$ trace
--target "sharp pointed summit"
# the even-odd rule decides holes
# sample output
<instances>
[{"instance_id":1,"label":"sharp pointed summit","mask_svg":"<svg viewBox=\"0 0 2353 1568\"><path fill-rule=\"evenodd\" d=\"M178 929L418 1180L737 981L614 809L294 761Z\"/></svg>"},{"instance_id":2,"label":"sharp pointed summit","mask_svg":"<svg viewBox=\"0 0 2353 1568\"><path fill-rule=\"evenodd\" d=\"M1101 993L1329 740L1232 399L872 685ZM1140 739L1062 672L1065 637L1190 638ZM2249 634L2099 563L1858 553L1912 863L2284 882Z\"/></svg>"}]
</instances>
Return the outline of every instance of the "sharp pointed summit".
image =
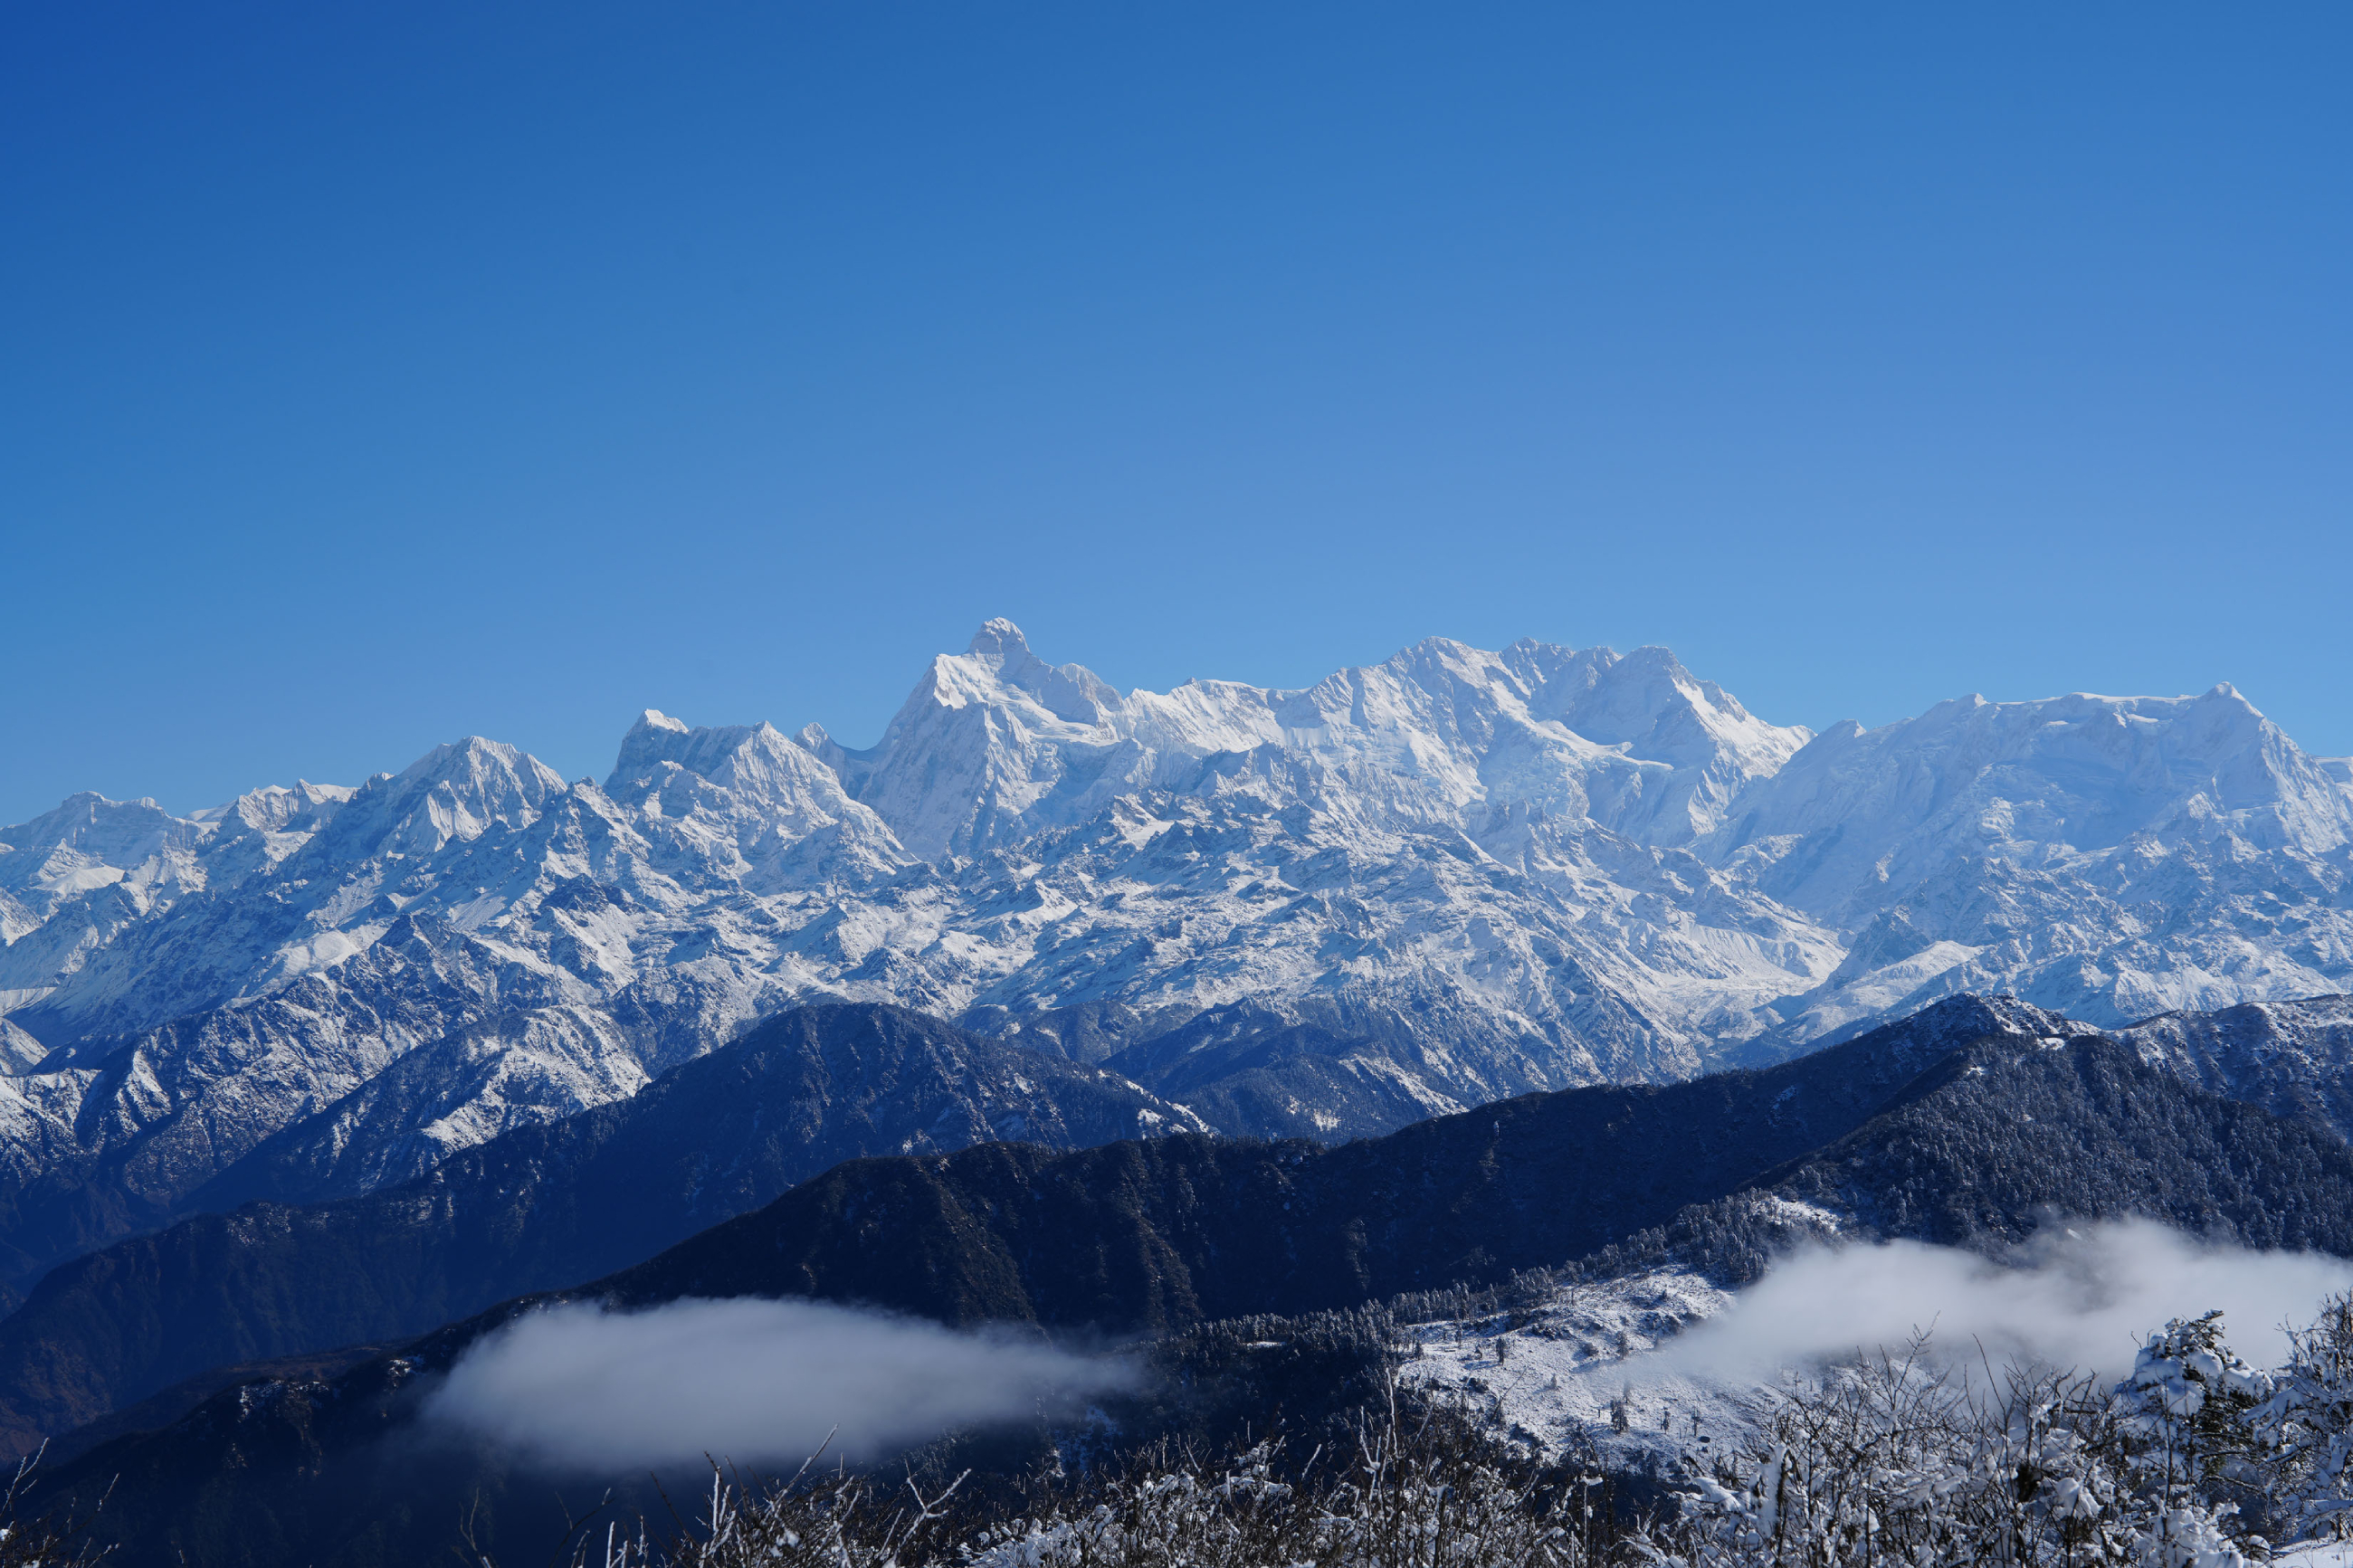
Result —
<instances>
[{"instance_id":1,"label":"sharp pointed summit","mask_svg":"<svg viewBox=\"0 0 2353 1568\"><path fill-rule=\"evenodd\" d=\"M967 644L966 654L1004 660L1030 657L1030 650L1021 629L1010 620L1003 617L992 617L982 624Z\"/></svg>"}]
</instances>

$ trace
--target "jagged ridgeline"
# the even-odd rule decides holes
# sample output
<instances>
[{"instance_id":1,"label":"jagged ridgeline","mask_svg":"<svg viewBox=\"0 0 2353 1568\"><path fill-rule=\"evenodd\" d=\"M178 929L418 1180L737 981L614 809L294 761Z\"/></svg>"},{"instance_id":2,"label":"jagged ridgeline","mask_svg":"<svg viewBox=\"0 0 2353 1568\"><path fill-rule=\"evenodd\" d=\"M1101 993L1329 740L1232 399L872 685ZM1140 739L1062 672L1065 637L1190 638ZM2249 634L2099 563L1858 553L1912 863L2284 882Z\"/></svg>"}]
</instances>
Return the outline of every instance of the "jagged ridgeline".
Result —
<instances>
[{"instance_id":1,"label":"jagged ridgeline","mask_svg":"<svg viewBox=\"0 0 2353 1568\"><path fill-rule=\"evenodd\" d=\"M395 1186L498 1134L620 1100L786 1006L826 999L903 1005L1121 1075L1229 1134L1344 1140L1530 1090L1689 1079L1712 1065L1768 1062L1960 992L2007 992L2105 1028L2162 1011L2341 992L2353 962L2353 788L2224 686L2198 697L1947 702L1901 724L1814 734L1766 722L1667 655L1521 644L1492 653L1438 639L1294 691L1212 680L1122 694L1077 666L1046 664L1008 623L989 622L964 653L936 658L872 749L761 725L701 729L649 712L603 781L566 781L508 745L470 739L353 785L271 787L194 816L82 795L0 840L0 1300L15 1300L58 1261L242 1197L305 1202Z\"/></svg>"},{"instance_id":2,"label":"jagged ridgeline","mask_svg":"<svg viewBox=\"0 0 2353 1568\"><path fill-rule=\"evenodd\" d=\"M1963 998L1796 1062L1672 1085L1596 1088L1525 1096L1339 1147L1179 1134L1074 1150L994 1142L952 1153L852 1160L637 1265L573 1289L506 1303L324 1377L280 1377L226 1388L151 1432L104 1441L51 1473L44 1496L83 1500L121 1477L112 1516L131 1563L185 1550L208 1563L390 1562L445 1527L459 1498L482 1498L512 1560L551 1528L549 1489L491 1454L407 1446L419 1390L491 1329L558 1299L638 1308L687 1298L786 1295L888 1307L949 1323L1009 1322L1081 1337L1175 1336L1257 1313L1299 1316L1421 1292L1507 1289L1531 1270L1604 1273L1673 1256L1736 1282L1827 1213L1852 1237L1895 1236L1994 1248L2027 1236L2048 1217L2145 1215L2205 1236L2353 1256L2353 1152L2329 1126L2207 1091L2135 1049L2021 1005ZM1236 1411L1267 1392L1250 1384Z\"/></svg>"}]
</instances>

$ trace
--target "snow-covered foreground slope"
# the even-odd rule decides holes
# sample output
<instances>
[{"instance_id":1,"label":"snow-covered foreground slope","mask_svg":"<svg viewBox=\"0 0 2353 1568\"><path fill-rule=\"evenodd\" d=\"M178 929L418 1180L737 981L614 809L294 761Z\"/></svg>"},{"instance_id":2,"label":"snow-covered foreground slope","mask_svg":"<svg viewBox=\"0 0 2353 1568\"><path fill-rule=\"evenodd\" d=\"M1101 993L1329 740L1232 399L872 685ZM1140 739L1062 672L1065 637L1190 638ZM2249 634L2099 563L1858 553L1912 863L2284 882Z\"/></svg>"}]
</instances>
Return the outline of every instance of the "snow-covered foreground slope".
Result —
<instances>
[{"instance_id":1,"label":"snow-covered foreground slope","mask_svg":"<svg viewBox=\"0 0 2353 1568\"><path fill-rule=\"evenodd\" d=\"M2353 972L2353 787L2224 688L2197 698L1947 703L1905 724L1816 736L1765 723L1658 648L1624 655L1521 643L1496 654L1437 639L1295 692L1208 681L1124 695L1080 667L1047 665L1001 620L932 667L873 748L758 725L702 730L650 711L629 731L606 780L566 782L509 745L468 739L354 787L273 787L191 817L85 795L0 838L0 1184L57 1194L24 1211L7 1273L174 1211L262 1145L314 1150L325 1189L353 1190L404 1177L503 1129L618 1097L793 1000L894 1001L1113 1067L1233 1129L1345 1135L1534 1088L1687 1077L1718 1062L1778 1057L1958 991L2007 992L2108 1027L2146 1014L2346 990Z\"/></svg>"},{"instance_id":2,"label":"snow-covered foreground slope","mask_svg":"<svg viewBox=\"0 0 2353 1568\"><path fill-rule=\"evenodd\" d=\"M1669 1267L1567 1288L1535 1310L1499 1317L1421 1323L1409 1330L1416 1346L1399 1373L1407 1384L1453 1399L1493 1428L1551 1460L1598 1449L1615 1469L1653 1474L1740 1449L1753 1440L1769 1383L1697 1374L1658 1353L1687 1328L1725 1312L1735 1298L1693 1269Z\"/></svg>"}]
</instances>

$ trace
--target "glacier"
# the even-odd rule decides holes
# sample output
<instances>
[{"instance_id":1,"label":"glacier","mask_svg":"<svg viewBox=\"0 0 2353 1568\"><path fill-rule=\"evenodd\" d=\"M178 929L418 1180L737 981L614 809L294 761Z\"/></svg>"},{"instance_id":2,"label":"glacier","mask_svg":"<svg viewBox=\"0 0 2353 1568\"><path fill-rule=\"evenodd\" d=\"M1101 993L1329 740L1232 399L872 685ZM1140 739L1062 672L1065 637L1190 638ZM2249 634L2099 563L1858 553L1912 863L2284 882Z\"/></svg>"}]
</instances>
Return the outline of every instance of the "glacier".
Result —
<instances>
[{"instance_id":1,"label":"glacier","mask_svg":"<svg viewBox=\"0 0 2353 1568\"><path fill-rule=\"evenodd\" d=\"M568 782L515 747L470 737L354 786L278 785L191 816L85 794L0 836L0 1181L20 1218L0 1245L0 1280L182 1212L268 1146L273 1171L307 1170L290 1198L335 1196L406 1179L502 1131L621 1097L785 1005L825 999L895 1003L1123 1073L1230 1131L1346 1137L1518 1092L1773 1062L1959 993L2005 994L2094 1026L2353 990L2353 764L2309 756L2230 686L2182 698L1959 699L1894 725L1809 731L1767 723L1661 648L1473 647L1439 638L1293 691L1212 679L1123 694L1080 665L1046 663L1009 621L990 620L962 653L936 657L874 746L848 748L818 728L699 727L649 710L628 730L607 777Z\"/></svg>"}]
</instances>

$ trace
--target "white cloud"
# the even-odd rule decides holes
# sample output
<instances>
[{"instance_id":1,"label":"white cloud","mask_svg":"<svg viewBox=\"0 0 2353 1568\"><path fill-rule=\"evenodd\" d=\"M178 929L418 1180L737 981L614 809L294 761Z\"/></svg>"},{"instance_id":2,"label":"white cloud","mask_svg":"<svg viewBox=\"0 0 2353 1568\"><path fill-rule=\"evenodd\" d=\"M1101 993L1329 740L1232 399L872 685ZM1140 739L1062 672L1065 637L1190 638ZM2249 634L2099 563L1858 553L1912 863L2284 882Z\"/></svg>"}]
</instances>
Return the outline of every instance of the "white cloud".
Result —
<instances>
[{"instance_id":1,"label":"white cloud","mask_svg":"<svg viewBox=\"0 0 2353 1568\"><path fill-rule=\"evenodd\" d=\"M955 1332L932 1324L805 1301L685 1300L631 1314L572 1305L526 1316L470 1349L427 1402L427 1419L489 1437L531 1460L563 1469L618 1472L695 1462L706 1455L749 1465L795 1464L827 1442L853 1461L926 1440L955 1428L1024 1416L1040 1405L1127 1384L1134 1374L1124 1363L1070 1355L1032 1341Z\"/></svg>"},{"instance_id":2,"label":"white cloud","mask_svg":"<svg viewBox=\"0 0 2353 1568\"><path fill-rule=\"evenodd\" d=\"M1900 1349L1915 1328L1933 1331L1933 1342L1946 1354L1976 1358L1980 1343L1995 1363L2019 1356L2114 1376L2129 1371L2138 1342L2169 1320L2221 1308L2232 1347L2256 1365L2276 1364L2286 1353L2284 1326L2308 1323L2325 1294L2353 1288L2353 1262L2313 1254L2263 1253L2203 1244L2153 1221L2126 1221L2054 1229L2006 1268L1971 1253L1911 1242L1808 1249L1778 1265L1720 1316L1691 1331L1661 1353L1674 1368L1706 1377L1755 1375L1880 1348Z\"/></svg>"}]
</instances>

